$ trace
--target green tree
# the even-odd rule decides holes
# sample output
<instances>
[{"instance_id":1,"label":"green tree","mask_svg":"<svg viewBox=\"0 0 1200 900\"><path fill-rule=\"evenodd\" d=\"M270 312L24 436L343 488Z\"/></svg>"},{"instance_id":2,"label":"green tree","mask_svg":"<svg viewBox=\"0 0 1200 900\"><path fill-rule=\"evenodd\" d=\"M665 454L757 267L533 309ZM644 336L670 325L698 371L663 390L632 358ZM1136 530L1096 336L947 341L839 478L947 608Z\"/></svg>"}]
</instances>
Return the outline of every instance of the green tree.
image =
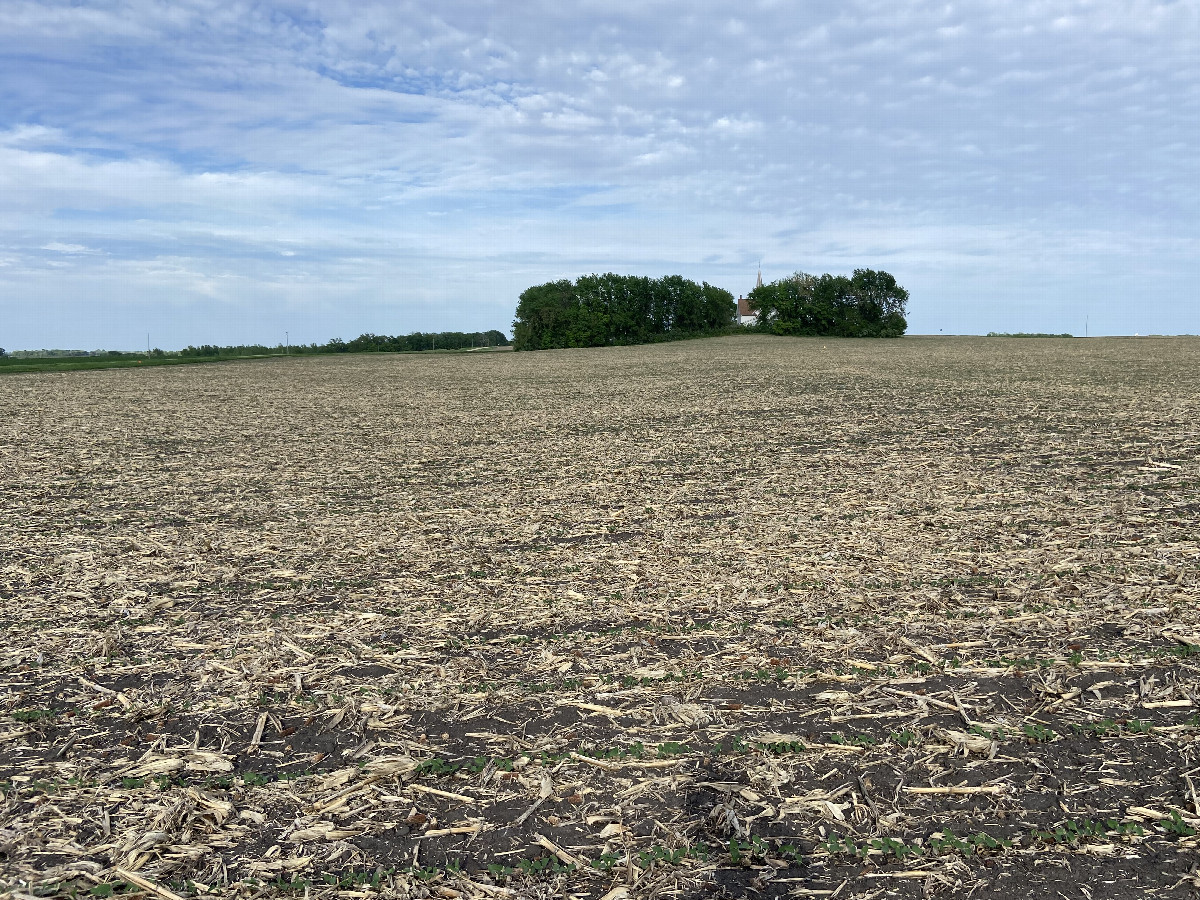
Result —
<instances>
[{"instance_id":1,"label":"green tree","mask_svg":"<svg viewBox=\"0 0 1200 900\"><path fill-rule=\"evenodd\" d=\"M513 327L514 333L514 348L534 350L555 348L568 346L575 324L578 304L572 282L567 279L527 288L520 296Z\"/></svg>"},{"instance_id":2,"label":"green tree","mask_svg":"<svg viewBox=\"0 0 1200 900\"><path fill-rule=\"evenodd\" d=\"M905 332L907 325L904 315L909 294L889 273L867 269L857 269L851 277L827 274L816 276L801 272L754 289L748 297L751 307L757 312L759 328L776 334L859 337L899 337Z\"/></svg>"},{"instance_id":3,"label":"green tree","mask_svg":"<svg viewBox=\"0 0 1200 900\"><path fill-rule=\"evenodd\" d=\"M574 283L564 280L531 287L521 294L513 326L513 345L516 350L640 343L723 328L730 325L735 310L732 293L706 284L701 285L677 275L656 279L607 273L582 276Z\"/></svg>"},{"instance_id":4,"label":"green tree","mask_svg":"<svg viewBox=\"0 0 1200 900\"><path fill-rule=\"evenodd\" d=\"M908 329L905 317L909 292L898 284L890 273L868 269L856 269L851 279L852 291L866 321L870 323L872 332L869 336L899 337Z\"/></svg>"},{"instance_id":5,"label":"green tree","mask_svg":"<svg viewBox=\"0 0 1200 900\"><path fill-rule=\"evenodd\" d=\"M802 330L806 319L810 316L817 280L815 276L799 271L788 277L754 288L747 297L751 308L757 313L759 327L777 334L794 334L809 333Z\"/></svg>"},{"instance_id":6,"label":"green tree","mask_svg":"<svg viewBox=\"0 0 1200 900\"><path fill-rule=\"evenodd\" d=\"M736 312L736 302L731 292L711 285L706 282L701 287L703 302L703 329L719 329L730 325Z\"/></svg>"},{"instance_id":7,"label":"green tree","mask_svg":"<svg viewBox=\"0 0 1200 900\"><path fill-rule=\"evenodd\" d=\"M490 329L482 335L486 342L486 346L492 347L497 346L508 346L510 342L507 336L502 332L496 329Z\"/></svg>"}]
</instances>

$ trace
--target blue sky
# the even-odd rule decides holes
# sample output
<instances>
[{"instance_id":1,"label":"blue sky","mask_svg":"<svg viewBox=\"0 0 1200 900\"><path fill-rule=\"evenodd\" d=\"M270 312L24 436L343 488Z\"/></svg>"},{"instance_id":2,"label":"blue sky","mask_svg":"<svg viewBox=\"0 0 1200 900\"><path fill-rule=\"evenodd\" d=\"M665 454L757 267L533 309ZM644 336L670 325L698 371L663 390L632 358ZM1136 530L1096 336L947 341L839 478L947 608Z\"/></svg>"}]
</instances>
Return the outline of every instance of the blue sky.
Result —
<instances>
[{"instance_id":1,"label":"blue sky","mask_svg":"<svg viewBox=\"0 0 1200 900\"><path fill-rule=\"evenodd\" d=\"M885 268L911 291L910 332L1012 331L1200 333L1200 0L940 2L483 2L207 2L203 0L68 2L3 1L0 16L0 345L7 347L130 347L240 342L316 341L372 333L508 328L519 292L531 283L601 271L684 275L741 293L752 287L760 258L765 280L791 273Z\"/></svg>"}]
</instances>

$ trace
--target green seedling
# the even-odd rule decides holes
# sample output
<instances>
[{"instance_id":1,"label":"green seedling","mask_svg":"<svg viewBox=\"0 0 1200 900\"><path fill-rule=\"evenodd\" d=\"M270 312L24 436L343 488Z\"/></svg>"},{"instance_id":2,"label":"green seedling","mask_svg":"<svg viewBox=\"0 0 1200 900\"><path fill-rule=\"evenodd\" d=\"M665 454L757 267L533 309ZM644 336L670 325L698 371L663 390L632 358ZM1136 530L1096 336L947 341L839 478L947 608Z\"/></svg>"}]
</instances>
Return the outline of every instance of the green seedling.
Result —
<instances>
[{"instance_id":1,"label":"green seedling","mask_svg":"<svg viewBox=\"0 0 1200 900\"><path fill-rule=\"evenodd\" d=\"M838 733L833 733L829 735L829 741L834 744L849 746L867 747L875 745L875 741L870 735L860 734L847 737Z\"/></svg>"},{"instance_id":2,"label":"green seedling","mask_svg":"<svg viewBox=\"0 0 1200 900\"><path fill-rule=\"evenodd\" d=\"M1172 810L1170 819L1162 820L1157 824L1169 833L1181 837L1190 837L1197 835L1197 830L1185 823L1182 819L1178 811Z\"/></svg>"},{"instance_id":3,"label":"green seedling","mask_svg":"<svg viewBox=\"0 0 1200 900\"><path fill-rule=\"evenodd\" d=\"M1002 725L993 730L986 730L978 725L972 725L969 729L970 733L986 737L992 740L1004 741L1008 739L1008 735L1007 731Z\"/></svg>"},{"instance_id":4,"label":"green seedling","mask_svg":"<svg viewBox=\"0 0 1200 900\"><path fill-rule=\"evenodd\" d=\"M285 880L281 874L273 881L268 884L279 891L289 893L304 893L312 886L311 880L294 878Z\"/></svg>"},{"instance_id":5,"label":"green seedling","mask_svg":"<svg viewBox=\"0 0 1200 900\"><path fill-rule=\"evenodd\" d=\"M779 854L786 859L789 859L798 865L804 865L804 854L802 849L790 843L786 843L781 845L778 849Z\"/></svg>"},{"instance_id":6,"label":"green seedling","mask_svg":"<svg viewBox=\"0 0 1200 900\"><path fill-rule=\"evenodd\" d=\"M565 864L553 856L530 860L525 859L518 861L518 869L528 875L535 875L547 872L556 874L574 871L576 867L572 864Z\"/></svg>"},{"instance_id":7,"label":"green seedling","mask_svg":"<svg viewBox=\"0 0 1200 900\"><path fill-rule=\"evenodd\" d=\"M795 753L801 753L807 751L807 747L802 741L788 741L784 742L755 742L754 748L766 753L779 756Z\"/></svg>"},{"instance_id":8,"label":"green seedling","mask_svg":"<svg viewBox=\"0 0 1200 900\"><path fill-rule=\"evenodd\" d=\"M1057 738L1057 734L1053 730L1046 726L1039 723L1028 723L1023 726L1022 731L1025 736L1033 743L1048 743L1053 741Z\"/></svg>"},{"instance_id":9,"label":"green seedling","mask_svg":"<svg viewBox=\"0 0 1200 900\"><path fill-rule=\"evenodd\" d=\"M924 856L924 851L918 846L909 846L902 841L898 841L889 837L884 837L880 839L870 841L870 846L886 855L890 855L901 861L910 856Z\"/></svg>"},{"instance_id":10,"label":"green seedling","mask_svg":"<svg viewBox=\"0 0 1200 900\"><path fill-rule=\"evenodd\" d=\"M751 864L755 858L764 859L770 852L770 847L762 838L756 835L750 835L747 841L742 841L737 838L730 839L726 849L730 860L733 865ZM696 858L707 858L707 848L701 846Z\"/></svg>"},{"instance_id":11,"label":"green seedling","mask_svg":"<svg viewBox=\"0 0 1200 900\"><path fill-rule=\"evenodd\" d=\"M996 850L1009 848L1012 846L1011 841L1003 840L998 840L985 833L981 832L967 839L979 850Z\"/></svg>"},{"instance_id":12,"label":"green seedling","mask_svg":"<svg viewBox=\"0 0 1200 900\"><path fill-rule=\"evenodd\" d=\"M832 856L838 856L843 855L857 857L865 854L865 850L861 850L853 840L848 837L844 838L834 832L819 846Z\"/></svg>"},{"instance_id":13,"label":"green seedling","mask_svg":"<svg viewBox=\"0 0 1200 900\"><path fill-rule=\"evenodd\" d=\"M418 776L425 775L432 775L437 776L453 774L459 770L461 766L449 763L442 759L437 757L433 757L422 762L414 769L414 775Z\"/></svg>"},{"instance_id":14,"label":"green seedling","mask_svg":"<svg viewBox=\"0 0 1200 900\"><path fill-rule=\"evenodd\" d=\"M691 752L691 748L687 745L674 742L666 742L657 746L657 753L661 756L683 755Z\"/></svg>"},{"instance_id":15,"label":"green seedling","mask_svg":"<svg viewBox=\"0 0 1200 900\"><path fill-rule=\"evenodd\" d=\"M366 885L378 888L384 879L391 876L396 871L395 867L369 872L352 870L338 874L326 873L322 878L325 884L347 890ZM448 870L452 867L448 866Z\"/></svg>"},{"instance_id":16,"label":"green seedling","mask_svg":"<svg viewBox=\"0 0 1200 900\"><path fill-rule=\"evenodd\" d=\"M1200 645L1185 644L1163 648L1157 648L1151 651L1155 655L1164 655L1185 658L1200 656Z\"/></svg>"},{"instance_id":17,"label":"green seedling","mask_svg":"<svg viewBox=\"0 0 1200 900\"><path fill-rule=\"evenodd\" d=\"M111 897L117 893L121 893L129 890L132 886L123 881L116 881L114 882L103 882L95 885L89 889L89 893L96 897L102 899Z\"/></svg>"},{"instance_id":18,"label":"green seedling","mask_svg":"<svg viewBox=\"0 0 1200 900\"><path fill-rule=\"evenodd\" d=\"M1119 736L1123 734L1148 734L1154 732L1154 727L1152 723L1142 720L1124 721L1116 721L1112 719L1105 719L1098 722L1092 722L1080 724L1071 724L1071 729L1076 733L1098 737ZM1192 725L1190 721L1183 724Z\"/></svg>"},{"instance_id":19,"label":"green seedling","mask_svg":"<svg viewBox=\"0 0 1200 900\"><path fill-rule=\"evenodd\" d=\"M1145 830L1137 823L1125 822L1109 818L1102 820L1094 820L1082 819L1064 822L1050 831L1035 828L1031 829L1030 835L1033 840L1048 843L1067 845L1073 844L1088 838L1108 840L1111 835L1122 836L1133 835L1142 836Z\"/></svg>"},{"instance_id":20,"label":"green seedling","mask_svg":"<svg viewBox=\"0 0 1200 900\"><path fill-rule=\"evenodd\" d=\"M960 855L973 855L984 850L1000 850L1012 848L1012 841L1005 839L997 839L982 832L961 839L948 829L944 829L941 835L931 837L926 843L930 850L937 854L951 852Z\"/></svg>"},{"instance_id":21,"label":"green seedling","mask_svg":"<svg viewBox=\"0 0 1200 900\"><path fill-rule=\"evenodd\" d=\"M821 846L829 855L848 856L865 859L872 851L887 856L891 856L898 860L903 860L909 857L923 856L924 852L921 847L888 837L873 839L860 846L848 837L843 838L835 834L829 837Z\"/></svg>"},{"instance_id":22,"label":"green seedling","mask_svg":"<svg viewBox=\"0 0 1200 900\"><path fill-rule=\"evenodd\" d=\"M12 711L10 714L16 721L24 723L32 723L52 719L56 717L56 713L52 710L48 709L25 709Z\"/></svg>"},{"instance_id":23,"label":"green seedling","mask_svg":"<svg viewBox=\"0 0 1200 900\"><path fill-rule=\"evenodd\" d=\"M740 865L743 860L742 854L743 844L736 838L729 840L728 849L727 847L730 860L733 865Z\"/></svg>"},{"instance_id":24,"label":"green seedling","mask_svg":"<svg viewBox=\"0 0 1200 900\"><path fill-rule=\"evenodd\" d=\"M729 752L736 755L742 755L751 751L751 745L738 735L734 735L731 739Z\"/></svg>"},{"instance_id":25,"label":"green seedling","mask_svg":"<svg viewBox=\"0 0 1200 900\"><path fill-rule=\"evenodd\" d=\"M689 856L688 847L682 847L670 850L658 845L647 850L640 852L637 857L640 867L645 869L656 863L662 863L668 865L678 865Z\"/></svg>"},{"instance_id":26,"label":"green seedling","mask_svg":"<svg viewBox=\"0 0 1200 900\"><path fill-rule=\"evenodd\" d=\"M606 872L610 870L621 861L621 857L617 855L605 852L598 859L590 861L591 866L601 871ZM489 865L489 872L493 866Z\"/></svg>"},{"instance_id":27,"label":"green seedling","mask_svg":"<svg viewBox=\"0 0 1200 900\"><path fill-rule=\"evenodd\" d=\"M472 774L478 774L484 771L488 764L488 760L481 756L476 756L467 767L467 770Z\"/></svg>"}]
</instances>

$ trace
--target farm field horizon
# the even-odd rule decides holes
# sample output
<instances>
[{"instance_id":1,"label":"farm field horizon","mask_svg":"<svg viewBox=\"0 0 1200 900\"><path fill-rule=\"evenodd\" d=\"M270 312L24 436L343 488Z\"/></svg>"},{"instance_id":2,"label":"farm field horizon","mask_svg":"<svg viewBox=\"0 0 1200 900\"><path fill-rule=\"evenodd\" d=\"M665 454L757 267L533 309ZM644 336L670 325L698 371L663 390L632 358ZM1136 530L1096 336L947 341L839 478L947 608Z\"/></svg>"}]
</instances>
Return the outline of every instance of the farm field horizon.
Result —
<instances>
[{"instance_id":1,"label":"farm field horizon","mask_svg":"<svg viewBox=\"0 0 1200 900\"><path fill-rule=\"evenodd\" d=\"M12 375L0 380L0 610L0 888L21 896L272 897L994 897L1195 897L1199 823L1200 467L1200 339L1174 338L852 340L745 335L655 345L521 353L328 355L191 366Z\"/></svg>"}]
</instances>

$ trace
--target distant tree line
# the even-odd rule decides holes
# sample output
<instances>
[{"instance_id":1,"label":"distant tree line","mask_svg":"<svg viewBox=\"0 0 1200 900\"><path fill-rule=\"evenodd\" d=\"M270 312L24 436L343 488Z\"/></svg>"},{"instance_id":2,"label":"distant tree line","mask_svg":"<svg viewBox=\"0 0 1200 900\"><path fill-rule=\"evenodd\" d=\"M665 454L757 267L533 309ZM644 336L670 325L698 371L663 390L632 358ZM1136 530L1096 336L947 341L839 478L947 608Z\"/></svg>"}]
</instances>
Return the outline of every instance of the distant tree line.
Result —
<instances>
[{"instance_id":1,"label":"distant tree line","mask_svg":"<svg viewBox=\"0 0 1200 900\"><path fill-rule=\"evenodd\" d=\"M755 288L748 296L749 305L757 312L757 328L774 334L858 337L900 337L907 329L905 314L909 295L888 272L857 268L851 276L825 274L817 276L801 272Z\"/></svg>"},{"instance_id":2,"label":"distant tree line","mask_svg":"<svg viewBox=\"0 0 1200 900\"><path fill-rule=\"evenodd\" d=\"M363 334L349 342L337 337L325 343L297 344L286 347L281 344L271 348L264 345L239 345L231 346L205 345L185 347L179 354L185 357L209 357L246 356L276 354L286 351L297 355L360 352L405 352L435 350L457 350L488 347L507 346L511 343L506 335L497 329L484 332L466 333L460 332L416 333L395 336Z\"/></svg>"},{"instance_id":3,"label":"distant tree line","mask_svg":"<svg viewBox=\"0 0 1200 900\"><path fill-rule=\"evenodd\" d=\"M575 281L561 280L531 287L520 295L513 326L515 351L643 343L730 328L736 308L732 293L705 283L699 284L677 275L657 278L608 274L582 276Z\"/></svg>"},{"instance_id":4,"label":"distant tree line","mask_svg":"<svg viewBox=\"0 0 1200 900\"><path fill-rule=\"evenodd\" d=\"M469 333L455 332L425 333L417 332L408 335L394 336L364 334L348 342L335 339L328 342L319 352L400 352L434 350L454 350L502 346L508 346L510 342L506 335L494 329L484 332Z\"/></svg>"},{"instance_id":5,"label":"distant tree line","mask_svg":"<svg viewBox=\"0 0 1200 900\"><path fill-rule=\"evenodd\" d=\"M988 332L986 336L991 337L1033 338L1072 338L1074 334L1066 333L1055 334L1051 333L1040 333L1018 332L1013 333L997 332Z\"/></svg>"},{"instance_id":6,"label":"distant tree line","mask_svg":"<svg viewBox=\"0 0 1200 900\"><path fill-rule=\"evenodd\" d=\"M15 350L8 353L0 349L0 357L10 356L15 359L34 358L64 358L85 357L95 355L104 355L109 351L98 350L94 351L78 350L47 349L33 350Z\"/></svg>"},{"instance_id":7,"label":"distant tree line","mask_svg":"<svg viewBox=\"0 0 1200 900\"><path fill-rule=\"evenodd\" d=\"M180 357L215 357L268 355L284 351L284 345L280 344L276 347L269 347L265 345L232 345L226 346L206 344L197 346L189 345L179 352Z\"/></svg>"},{"instance_id":8,"label":"distant tree line","mask_svg":"<svg viewBox=\"0 0 1200 900\"><path fill-rule=\"evenodd\" d=\"M12 361L33 360L76 360L100 358L113 360L132 359L175 355L159 349L148 351L85 350L42 349L36 350L18 350L6 352L0 347L0 359L7 359Z\"/></svg>"},{"instance_id":9,"label":"distant tree line","mask_svg":"<svg viewBox=\"0 0 1200 900\"><path fill-rule=\"evenodd\" d=\"M325 343L295 344L287 346L281 343L274 346L258 344L228 345L205 344L188 346L179 351L167 351L157 348L147 351L85 350L65 350L59 349L25 350L7 352L0 348L0 359L18 360L37 359L49 360L62 359L102 358L115 360L158 359L169 357L198 358L228 358L277 355L289 352L295 355L358 352L403 352L437 350L456 350L508 346L512 343L502 331L492 330L470 333L459 332L415 333L397 336L364 334L350 341L335 338Z\"/></svg>"}]
</instances>

